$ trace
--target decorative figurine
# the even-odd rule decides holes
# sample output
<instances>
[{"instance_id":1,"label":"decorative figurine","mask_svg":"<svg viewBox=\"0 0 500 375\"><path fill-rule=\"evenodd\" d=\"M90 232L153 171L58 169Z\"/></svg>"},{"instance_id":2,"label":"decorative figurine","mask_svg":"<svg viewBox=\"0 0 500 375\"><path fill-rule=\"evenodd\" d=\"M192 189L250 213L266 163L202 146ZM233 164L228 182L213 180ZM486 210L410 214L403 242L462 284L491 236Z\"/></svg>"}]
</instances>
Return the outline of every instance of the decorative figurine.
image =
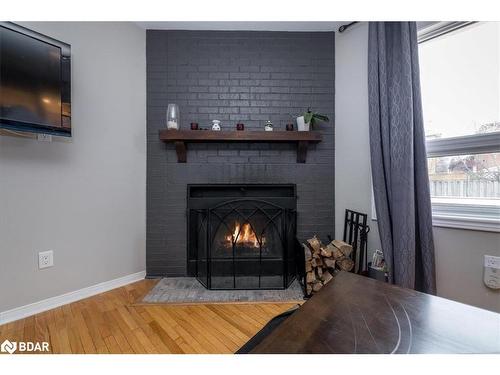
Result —
<instances>
[{"instance_id":1,"label":"decorative figurine","mask_svg":"<svg viewBox=\"0 0 500 375\"><path fill-rule=\"evenodd\" d=\"M220 131L221 129L220 124L220 120L212 120L212 130L215 131Z\"/></svg>"},{"instance_id":2,"label":"decorative figurine","mask_svg":"<svg viewBox=\"0 0 500 375\"><path fill-rule=\"evenodd\" d=\"M269 120L267 121L266 122L264 130L265 128L265 131L273 131L273 125L271 121Z\"/></svg>"}]
</instances>

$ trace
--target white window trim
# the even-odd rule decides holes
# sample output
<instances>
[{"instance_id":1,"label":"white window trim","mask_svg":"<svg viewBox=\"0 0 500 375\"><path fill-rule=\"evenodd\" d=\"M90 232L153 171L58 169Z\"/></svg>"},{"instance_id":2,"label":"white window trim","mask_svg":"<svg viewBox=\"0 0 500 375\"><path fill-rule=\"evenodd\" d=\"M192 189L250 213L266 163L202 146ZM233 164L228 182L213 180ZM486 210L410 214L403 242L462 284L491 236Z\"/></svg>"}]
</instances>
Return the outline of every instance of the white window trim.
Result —
<instances>
[{"instance_id":1,"label":"white window trim","mask_svg":"<svg viewBox=\"0 0 500 375\"><path fill-rule=\"evenodd\" d=\"M433 222L433 226L476 230L494 232L500 232L500 200L494 203L487 200L461 198L463 199L441 198L436 197L431 198ZM477 134L466 136L438 139L427 140L426 144L427 152L427 157L439 157L472 154L500 152L500 132Z\"/></svg>"},{"instance_id":2,"label":"white window trim","mask_svg":"<svg viewBox=\"0 0 500 375\"><path fill-rule=\"evenodd\" d=\"M432 210L432 223L434 227L441 227L481 231L494 232L500 233L500 201L498 205L493 205L483 201L480 203L475 199L471 202L464 203L464 199L460 199L460 202L450 202L451 198L431 198ZM371 219L377 222L377 216L373 192L373 184L372 186L371 209Z\"/></svg>"},{"instance_id":3,"label":"white window trim","mask_svg":"<svg viewBox=\"0 0 500 375\"><path fill-rule=\"evenodd\" d=\"M460 199L431 197L432 209L433 226L493 232L500 232L500 200L494 204L490 201L483 199L470 199L464 198ZM500 152L500 132L493 133L476 134L468 136L464 136L449 138L426 140L427 157L439 157L472 154ZM371 202L372 220L376 221L377 219L372 186L372 197Z\"/></svg>"},{"instance_id":4,"label":"white window trim","mask_svg":"<svg viewBox=\"0 0 500 375\"><path fill-rule=\"evenodd\" d=\"M485 153L500 152L500 132L494 132L492 133L476 134L472 135L456 137L432 139L426 141L427 157L436 157L451 156L469 154L478 154Z\"/></svg>"},{"instance_id":5,"label":"white window trim","mask_svg":"<svg viewBox=\"0 0 500 375\"><path fill-rule=\"evenodd\" d=\"M418 31L418 43L422 43L440 36L460 29L470 25L478 21L458 22L444 21L442 22L434 22Z\"/></svg>"},{"instance_id":6,"label":"white window trim","mask_svg":"<svg viewBox=\"0 0 500 375\"><path fill-rule=\"evenodd\" d=\"M500 201L495 206L486 200L474 199L468 202L466 198L454 200L450 198L432 198L432 208L433 226L465 229L495 232L500 232Z\"/></svg>"},{"instance_id":7,"label":"white window trim","mask_svg":"<svg viewBox=\"0 0 500 375\"><path fill-rule=\"evenodd\" d=\"M433 226L494 232L500 232L500 201L493 203L487 200L461 198L463 199L442 198L431 198ZM438 157L473 154L500 152L500 132L490 133L426 140L427 157ZM418 42L422 43L427 41L470 25L476 22L437 22L418 31Z\"/></svg>"}]
</instances>

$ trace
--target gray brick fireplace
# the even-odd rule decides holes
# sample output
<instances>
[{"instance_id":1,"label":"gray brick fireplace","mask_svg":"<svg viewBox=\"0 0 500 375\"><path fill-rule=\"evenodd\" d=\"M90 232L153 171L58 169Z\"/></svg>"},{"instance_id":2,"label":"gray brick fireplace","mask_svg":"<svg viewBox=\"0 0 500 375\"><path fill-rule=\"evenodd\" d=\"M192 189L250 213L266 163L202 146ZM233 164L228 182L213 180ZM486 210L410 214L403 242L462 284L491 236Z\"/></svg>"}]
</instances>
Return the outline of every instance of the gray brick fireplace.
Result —
<instances>
[{"instance_id":1,"label":"gray brick fireplace","mask_svg":"<svg viewBox=\"0 0 500 375\"><path fill-rule=\"evenodd\" d=\"M297 191L297 236L301 241L314 233L325 239L334 232L334 32L275 32L181 31L149 30L147 36L147 276L179 276L187 274L187 184L295 184ZM197 122L202 127L209 128L211 119L221 120L222 130L234 130L237 122L245 123L245 131L262 130L267 119L272 121L276 131L285 131L285 125L310 106L316 111L328 115L332 122L320 125L314 130L322 133L323 141L310 147L306 164L297 164L296 145L271 143L206 143L188 144L187 163L178 163L174 145L160 142L158 132L165 127L165 113L168 103L175 103L180 107L181 129L189 129L190 122Z\"/></svg>"}]
</instances>

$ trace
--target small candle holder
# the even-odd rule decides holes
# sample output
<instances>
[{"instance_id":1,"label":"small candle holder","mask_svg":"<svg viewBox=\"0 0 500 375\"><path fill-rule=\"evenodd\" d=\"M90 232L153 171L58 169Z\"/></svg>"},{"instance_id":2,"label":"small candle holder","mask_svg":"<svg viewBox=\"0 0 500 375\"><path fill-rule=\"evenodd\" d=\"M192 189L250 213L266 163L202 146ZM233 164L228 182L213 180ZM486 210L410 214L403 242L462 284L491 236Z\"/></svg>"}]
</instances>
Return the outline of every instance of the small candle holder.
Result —
<instances>
[{"instance_id":1,"label":"small candle holder","mask_svg":"<svg viewBox=\"0 0 500 375\"><path fill-rule=\"evenodd\" d=\"M286 131L293 131L294 129L293 123L287 123L286 126Z\"/></svg>"},{"instance_id":2,"label":"small candle holder","mask_svg":"<svg viewBox=\"0 0 500 375\"><path fill-rule=\"evenodd\" d=\"M190 125L191 130L198 130L199 128L199 127L198 123L194 122L193 121Z\"/></svg>"},{"instance_id":3,"label":"small candle holder","mask_svg":"<svg viewBox=\"0 0 500 375\"><path fill-rule=\"evenodd\" d=\"M236 129L239 131L243 131L244 129L244 124L242 123L237 123L236 125Z\"/></svg>"}]
</instances>

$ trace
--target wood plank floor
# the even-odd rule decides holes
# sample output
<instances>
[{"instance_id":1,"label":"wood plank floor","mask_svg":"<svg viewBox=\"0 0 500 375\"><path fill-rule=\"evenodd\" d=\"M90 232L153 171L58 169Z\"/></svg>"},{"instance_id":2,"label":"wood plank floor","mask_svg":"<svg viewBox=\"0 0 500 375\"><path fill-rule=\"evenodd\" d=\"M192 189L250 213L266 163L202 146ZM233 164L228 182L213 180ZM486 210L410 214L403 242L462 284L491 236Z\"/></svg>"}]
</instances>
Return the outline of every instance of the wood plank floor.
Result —
<instances>
[{"instance_id":1,"label":"wood plank floor","mask_svg":"<svg viewBox=\"0 0 500 375\"><path fill-rule=\"evenodd\" d=\"M289 303L215 304L180 306L134 304L154 286L156 280L144 280L17 321L0 326L0 343L7 339L14 341L48 341L52 353L233 353L263 327L270 319L294 305Z\"/></svg>"}]
</instances>

